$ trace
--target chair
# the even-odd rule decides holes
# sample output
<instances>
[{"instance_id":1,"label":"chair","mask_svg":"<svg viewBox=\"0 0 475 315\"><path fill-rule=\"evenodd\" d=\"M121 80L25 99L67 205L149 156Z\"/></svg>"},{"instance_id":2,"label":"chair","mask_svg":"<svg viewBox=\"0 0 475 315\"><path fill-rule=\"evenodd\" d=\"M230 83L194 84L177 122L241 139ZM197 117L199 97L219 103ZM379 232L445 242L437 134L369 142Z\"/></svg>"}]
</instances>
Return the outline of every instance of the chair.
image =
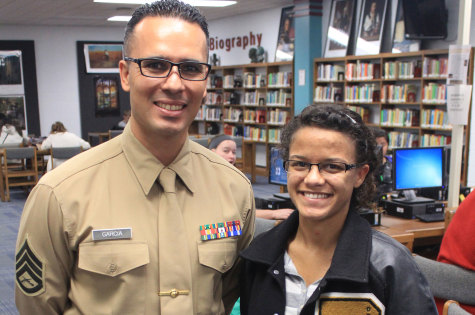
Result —
<instances>
[{"instance_id":1,"label":"chair","mask_svg":"<svg viewBox=\"0 0 475 315\"><path fill-rule=\"evenodd\" d=\"M51 158L51 169L54 169L54 159L57 159L66 160L82 152L82 150L83 150L81 146L78 146L74 147L55 147L51 148L50 152Z\"/></svg>"},{"instance_id":2,"label":"chair","mask_svg":"<svg viewBox=\"0 0 475 315\"><path fill-rule=\"evenodd\" d=\"M5 199L10 202L10 187L24 187L35 186L38 180L38 175L36 151L36 147L12 147L3 149L3 156L1 165L2 171L3 189L6 190ZM19 163L16 162L9 165L8 160L19 160Z\"/></svg>"},{"instance_id":3,"label":"chair","mask_svg":"<svg viewBox=\"0 0 475 315\"><path fill-rule=\"evenodd\" d=\"M123 133L123 130L110 130L108 131L109 135L109 139L111 139Z\"/></svg>"},{"instance_id":4,"label":"chair","mask_svg":"<svg viewBox=\"0 0 475 315\"><path fill-rule=\"evenodd\" d=\"M271 220L267 219L259 218L256 217L255 222L255 227L254 238L260 234L269 230L273 228L276 224L276 220Z\"/></svg>"},{"instance_id":5,"label":"chair","mask_svg":"<svg viewBox=\"0 0 475 315\"><path fill-rule=\"evenodd\" d=\"M414 234L412 233L405 233L407 234L403 234L393 235L392 238L399 242L408 248L411 253L412 253L414 240Z\"/></svg>"},{"instance_id":6,"label":"chair","mask_svg":"<svg viewBox=\"0 0 475 315\"><path fill-rule=\"evenodd\" d=\"M415 255L414 258L420 269L428 281L432 293L435 297L447 300L455 300L461 303L469 305L475 305L475 271L468 270L458 266L440 262L417 255Z\"/></svg>"},{"instance_id":7,"label":"chair","mask_svg":"<svg viewBox=\"0 0 475 315\"><path fill-rule=\"evenodd\" d=\"M443 311L443 315L470 315L470 313L466 311L461 307L460 306L458 302L453 300L449 300L444 303Z\"/></svg>"}]
</instances>

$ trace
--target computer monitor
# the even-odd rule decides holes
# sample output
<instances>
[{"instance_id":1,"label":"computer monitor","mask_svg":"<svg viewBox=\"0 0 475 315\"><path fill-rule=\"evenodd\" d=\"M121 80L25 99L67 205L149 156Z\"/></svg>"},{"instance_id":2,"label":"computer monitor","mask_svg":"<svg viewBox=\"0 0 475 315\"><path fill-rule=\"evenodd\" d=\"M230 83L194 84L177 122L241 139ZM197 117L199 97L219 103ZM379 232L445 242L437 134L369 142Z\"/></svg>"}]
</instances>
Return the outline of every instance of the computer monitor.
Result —
<instances>
[{"instance_id":1,"label":"computer monitor","mask_svg":"<svg viewBox=\"0 0 475 315\"><path fill-rule=\"evenodd\" d=\"M410 203L430 202L432 199L421 197L415 197L414 189L431 188L442 188L444 185L444 147L421 147L419 148L399 148L393 150L393 190L404 191L405 198L399 199L395 199L395 201Z\"/></svg>"},{"instance_id":2,"label":"computer monitor","mask_svg":"<svg viewBox=\"0 0 475 315\"><path fill-rule=\"evenodd\" d=\"M280 151L277 147L270 147L270 153L269 174L268 179L270 184L283 185L287 185L287 174L285 170L284 171L283 160Z\"/></svg>"}]
</instances>

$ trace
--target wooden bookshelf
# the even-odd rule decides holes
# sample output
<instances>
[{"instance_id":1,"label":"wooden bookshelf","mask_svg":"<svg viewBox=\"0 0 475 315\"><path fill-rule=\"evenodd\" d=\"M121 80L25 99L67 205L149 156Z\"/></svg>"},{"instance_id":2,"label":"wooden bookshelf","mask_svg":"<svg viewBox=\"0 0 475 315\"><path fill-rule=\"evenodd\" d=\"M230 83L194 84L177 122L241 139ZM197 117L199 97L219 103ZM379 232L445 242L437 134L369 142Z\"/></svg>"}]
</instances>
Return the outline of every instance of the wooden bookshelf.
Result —
<instances>
[{"instance_id":1,"label":"wooden bookshelf","mask_svg":"<svg viewBox=\"0 0 475 315\"><path fill-rule=\"evenodd\" d=\"M189 131L190 135L202 135L208 133L208 127L212 125L219 128L219 132L234 136L239 136L243 137L241 170L251 174L251 179L254 183L256 175L268 176L269 167L269 155L270 147L277 144L280 140L280 131L282 127L293 115L294 110L293 101L293 62L276 62L274 63L256 63L241 65L212 67L207 83L207 95L202 106Z\"/></svg>"},{"instance_id":2,"label":"wooden bookshelf","mask_svg":"<svg viewBox=\"0 0 475 315\"><path fill-rule=\"evenodd\" d=\"M448 65L448 50L427 50L423 51L396 54L390 53L383 53L378 55L360 56L351 56L335 58L314 58L314 104L332 104L346 106L360 114L368 125L381 127L387 131L390 139L389 148L424 146L445 146L451 144L451 127L447 121L446 96L446 84ZM462 182L466 182L469 137L465 136L464 142L466 149L463 156L464 164L462 171ZM473 53L472 51L469 68L468 83L472 84Z\"/></svg>"}]
</instances>

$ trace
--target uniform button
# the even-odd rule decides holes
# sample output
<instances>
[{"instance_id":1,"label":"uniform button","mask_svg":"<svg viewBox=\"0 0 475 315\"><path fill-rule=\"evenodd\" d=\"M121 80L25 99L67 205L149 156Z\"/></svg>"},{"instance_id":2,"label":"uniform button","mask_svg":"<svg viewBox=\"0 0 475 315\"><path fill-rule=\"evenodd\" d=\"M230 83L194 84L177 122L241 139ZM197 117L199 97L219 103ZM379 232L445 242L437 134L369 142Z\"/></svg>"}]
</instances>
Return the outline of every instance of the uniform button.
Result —
<instances>
[{"instance_id":1,"label":"uniform button","mask_svg":"<svg viewBox=\"0 0 475 315\"><path fill-rule=\"evenodd\" d=\"M111 273L115 273L117 271L118 267L117 265L112 263L112 264L109 265L109 272Z\"/></svg>"},{"instance_id":2,"label":"uniform button","mask_svg":"<svg viewBox=\"0 0 475 315\"><path fill-rule=\"evenodd\" d=\"M276 275L278 275L280 273L279 270L275 270L272 272Z\"/></svg>"}]
</instances>

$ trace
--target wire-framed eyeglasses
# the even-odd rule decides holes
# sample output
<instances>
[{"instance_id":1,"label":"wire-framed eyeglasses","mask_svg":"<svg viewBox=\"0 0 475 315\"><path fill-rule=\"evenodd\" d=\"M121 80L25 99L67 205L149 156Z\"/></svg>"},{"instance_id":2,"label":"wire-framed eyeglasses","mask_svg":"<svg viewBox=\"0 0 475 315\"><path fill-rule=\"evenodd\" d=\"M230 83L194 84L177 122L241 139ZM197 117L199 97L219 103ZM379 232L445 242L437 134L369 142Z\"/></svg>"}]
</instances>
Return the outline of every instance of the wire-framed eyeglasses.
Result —
<instances>
[{"instance_id":1,"label":"wire-framed eyeglasses","mask_svg":"<svg viewBox=\"0 0 475 315\"><path fill-rule=\"evenodd\" d=\"M293 173L301 175L307 175L310 171L313 165L316 165L321 175L334 175L338 174L345 173L349 170L362 166L364 163L349 164L342 162L329 162L311 163L303 161L295 160L285 160L284 163L284 168L287 173Z\"/></svg>"},{"instance_id":2,"label":"wire-framed eyeglasses","mask_svg":"<svg viewBox=\"0 0 475 315\"><path fill-rule=\"evenodd\" d=\"M204 63L189 61L174 63L168 60L160 58L136 58L124 57L124 60L136 63L138 64L140 71L143 76L154 78L164 78L168 77L173 66L177 66L180 77L185 80L194 81L201 81L206 80L211 69L211 65Z\"/></svg>"}]
</instances>

